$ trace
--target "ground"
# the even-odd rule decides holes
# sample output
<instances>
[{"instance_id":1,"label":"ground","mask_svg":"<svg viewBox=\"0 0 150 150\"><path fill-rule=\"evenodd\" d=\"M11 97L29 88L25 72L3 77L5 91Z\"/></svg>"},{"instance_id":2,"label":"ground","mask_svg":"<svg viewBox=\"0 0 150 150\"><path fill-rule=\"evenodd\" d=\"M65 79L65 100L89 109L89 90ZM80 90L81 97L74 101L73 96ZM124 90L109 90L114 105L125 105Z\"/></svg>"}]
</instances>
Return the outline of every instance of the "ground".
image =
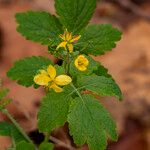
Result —
<instances>
[{"instance_id":1,"label":"ground","mask_svg":"<svg viewBox=\"0 0 150 150\"><path fill-rule=\"evenodd\" d=\"M132 149L141 150L146 150L150 149L150 117L150 65L150 41L149 43L150 35L150 23L147 19L138 17L137 15L133 14L128 10L124 10L114 3L98 3L98 5L94 16L91 22L98 23L112 23L116 27L123 31L122 39L114 50L101 57L96 57L95 59L102 62L105 67L109 69L109 71L120 86L124 95L124 102L119 102L110 98L102 98L100 99L109 110L117 122L118 130L120 134L119 142L109 144L108 150L128 150ZM31 1L14 2L9 4L0 4L0 28L1 32L0 39L0 74L4 80L4 85L10 89L11 91L9 95L13 100L13 104L9 105L9 110L25 130L32 133L32 135L37 135L32 131L36 131L36 117L37 111L41 98L44 94L42 89L36 90L32 88L25 88L18 85L6 77L6 72L13 64L17 60L26 56L37 55L46 55L47 53L46 47L25 40L20 34L16 32L16 25L14 17L15 13L31 9L36 10L46 10L55 13L52 0L38 0L33 2ZM68 135L67 124L64 128L58 129L53 133L54 136L62 140L66 143L72 143L71 139ZM9 138L0 137L0 150L4 150L11 143ZM139 6L145 11L150 12L150 5L145 3ZM0 114L0 120L7 119ZM63 149L56 144L56 149ZM82 148L82 150L87 150L86 146ZM54 58L50 56L50 58L54 60Z\"/></svg>"}]
</instances>

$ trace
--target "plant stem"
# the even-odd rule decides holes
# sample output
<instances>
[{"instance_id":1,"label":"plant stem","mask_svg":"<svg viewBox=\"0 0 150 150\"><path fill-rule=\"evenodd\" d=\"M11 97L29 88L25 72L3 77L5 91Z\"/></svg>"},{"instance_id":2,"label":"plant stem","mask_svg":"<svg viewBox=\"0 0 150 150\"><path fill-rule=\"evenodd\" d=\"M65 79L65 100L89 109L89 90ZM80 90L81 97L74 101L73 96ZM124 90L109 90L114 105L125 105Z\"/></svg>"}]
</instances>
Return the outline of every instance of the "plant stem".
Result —
<instances>
[{"instance_id":1,"label":"plant stem","mask_svg":"<svg viewBox=\"0 0 150 150\"><path fill-rule=\"evenodd\" d=\"M58 145L66 148L70 150L75 150L77 149L71 146L72 145L67 144L60 140L52 136L51 135L49 139L53 142Z\"/></svg>"},{"instance_id":2,"label":"plant stem","mask_svg":"<svg viewBox=\"0 0 150 150\"><path fill-rule=\"evenodd\" d=\"M11 121L15 126L17 129L24 137L28 142L33 144L32 140L28 137L28 136L20 126L13 117L8 111L9 110L5 109L1 111L11 120Z\"/></svg>"},{"instance_id":3,"label":"plant stem","mask_svg":"<svg viewBox=\"0 0 150 150\"><path fill-rule=\"evenodd\" d=\"M50 133L46 133L44 134L45 136L44 142L48 142L49 141Z\"/></svg>"},{"instance_id":4,"label":"plant stem","mask_svg":"<svg viewBox=\"0 0 150 150\"><path fill-rule=\"evenodd\" d=\"M84 102L82 97L80 93L76 87L75 87L73 83L69 84L71 85L78 95L82 100Z\"/></svg>"}]
</instances>

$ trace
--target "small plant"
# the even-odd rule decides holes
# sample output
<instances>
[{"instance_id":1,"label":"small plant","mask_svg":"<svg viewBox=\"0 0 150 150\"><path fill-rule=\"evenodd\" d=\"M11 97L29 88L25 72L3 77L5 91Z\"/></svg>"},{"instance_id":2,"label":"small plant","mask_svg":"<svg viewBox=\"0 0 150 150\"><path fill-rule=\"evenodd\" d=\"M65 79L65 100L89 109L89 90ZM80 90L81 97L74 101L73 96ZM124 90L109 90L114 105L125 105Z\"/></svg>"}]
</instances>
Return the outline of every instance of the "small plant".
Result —
<instances>
[{"instance_id":1,"label":"small plant","mask_svg":"<svg viewBox=\"0 0 150 150\"><path fill-rule=\"evenodd\" d=\"M58 127L62 126L68 121L70 134L73 138L74 142L77 146L81 146L86 143L87 143L90 150L102 150L106 149L108 137L114 141L117 141L118 137L115 123L108 112L96 98L99 96L113 96L120 100L122 99L122 95L121 91L110 74L109 76L107 69L103 67L101 63L94 60L92 56L102 55L108 51L115 47L115 43L121 39L121 32L109 25L92 25L94 24L87 25L93 14L96 7L96 0L55 0L55 5L57 16L52 15L46 12L37 11L37 12L30 11L16 14L16 20L18 24L17 31L21 33L26 39L43 44L48 46L48 53L53 55L58 59L62 60L62 65L55 64L48 58L37 56L28 57L22 60L17 61L7 74L11 79L16 81L20 85L28 87L32 86L36 89L43 85L45 89L46 96L42 99L37 118L38 118L38 128L40 132L44 133L45 139L40 146L34 145L32 141L9 113L5 107L4 103L0 104L0 110L9 117L13 124L13 125L6 122L0 122L0 135L11 136L13 142L11 150L33 150L37 149L42 150L49 150L53 149L53 144L49 142L49 138L53 130ZM4 98L7 92L5 91L0 91L0 99Z\"/></svg>"}]
</instances>

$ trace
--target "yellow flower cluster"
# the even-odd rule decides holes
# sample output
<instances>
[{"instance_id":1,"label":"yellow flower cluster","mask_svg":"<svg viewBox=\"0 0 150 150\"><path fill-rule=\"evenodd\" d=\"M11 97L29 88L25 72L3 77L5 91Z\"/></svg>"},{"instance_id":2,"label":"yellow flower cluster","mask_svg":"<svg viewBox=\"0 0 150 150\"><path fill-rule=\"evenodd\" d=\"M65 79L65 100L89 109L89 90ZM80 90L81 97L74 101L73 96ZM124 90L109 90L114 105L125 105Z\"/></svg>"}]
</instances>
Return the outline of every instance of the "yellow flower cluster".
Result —
<instances>
[{"instance_id":1,"label":"yellow flower cluster","mask_svg":"<svg viewBox=\"0 0 150 150\"><path fill-rule=\"evenodd\" d=\"M60 87L58 86L62 86L70 84L72 81L72 80L69 76L65 75L62 75L56 76L56 69L51 65L49 65L47 69L48 70L40 70L40 73L38 74L34 77L34 81L37 85L41 85L52 89L56 92L61 92L64 90Z\"/></svg>"},{"instance_id":2,"label":"yellow flower cluster","mask_svg":"<svg viewBox=\"0 0 150 150\"><path fill-rule=\"evenodd\" d=\"M72 79L67 75L62 75L56 76L56 69L51 65L49 65L45 71L44 69L39 71L40 73L35 76L34 78L34 82L38 85L44 86L54 90L56 92L62 92L63 90L64 89L59 86L62 86L70 84L72 81ZM63 41L57 46L57 50L62 47L66 50L68 49L71 54L73 51L73 44L74 42L79 40L81 36L74 36L66 30L64 33L65 34L60 35L60 37ZM86 71L89 64L89 62L87 58L83 55L79 55L76 59L74 63L75 63L76 68L81 71Z\"/></svg>"},{"instance_id":3,"label":"yellow flower cluster","mask_svg":"<svg viewBox=\"0 0 150 150\"><path fill-rule=\"evenodd\" d=\"M79 40L81 36L80 35L78 36L73 36L72 33L69 33L66 28L66 32L65 30L64 34L61 34L60 37L62 40L62 42L58 45L56 49L58 50L58 49L62 47L63 47L66 51L68 47L69 52L72 53L73 51L73 43Z\"/></svg>"}]
</instances>

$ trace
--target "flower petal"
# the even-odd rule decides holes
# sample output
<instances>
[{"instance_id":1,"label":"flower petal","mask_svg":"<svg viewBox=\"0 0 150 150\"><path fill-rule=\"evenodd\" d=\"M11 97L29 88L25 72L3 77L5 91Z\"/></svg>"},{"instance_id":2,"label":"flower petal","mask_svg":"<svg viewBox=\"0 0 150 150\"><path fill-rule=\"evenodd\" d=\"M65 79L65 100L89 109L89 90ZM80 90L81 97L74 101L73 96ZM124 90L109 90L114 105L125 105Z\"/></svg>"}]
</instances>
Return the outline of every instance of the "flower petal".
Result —
<instances>
[{"instance_id":1,"label":"flower petal","mask_svg":"<svg viewBox=\"0 0 150 150\"><path fill-rule=\"evenodd\" d=\"M81 35L77 36L73 36L75 37L69 42L74 42L79 40L81 37Z\"/></svg>"},{"instance_id":2,"label":"flower petal","mask_svg":"<svg viewBox=\"0 0 150 150\"><path fill-rule=\"evenodd\" d=\"M40 70L40 74L44 74L48 76L48 72L47 74L46 70Z\"/></svg>"},{"instance_id":3,"label":"flower petal","mask_svg":"<svg viewBox=\"0 0 150 150\"><path fill-rule=\"evenodd\" d=\"M66 41L70 41L72 38L72 33L67 32L66 37Z\"/></svg>"},{"instance_id":4,"label":"flower petal","mask_svg":"<svg viewBox=\"0 0 150 150\"><path fill-rule=\"evenodd\" d=\"M49 87L51 88L56 92L58 93L63 91L63 89L58 86L54 83L51 83L53 84Z\"/></svg>"},{"instance_id":5,"label":"flower petal","mask_svg":"<svg viewBox=\"0 0 150 150\"><path fill-rule=\"evenodd\" d=\"M82 62L84 65L84 66L88 66L89 64L89 62L87 58L83 55L79 55L78 57L78 61Z\"/></svg>"},{"instance_id":6,"label":"flower petal","mask_svg":"<svg viewBox=\"0 0 150 150\"><path fill-rule=\"evenodd\" d=\"M60 36L59 37L63 40L65 41L66 37L65 39L65 34L60 34Z\"/></svg>"},{"instance_id":7,"label":"flower petal","mask_svg":"<svg viewBox=\"0 0 150 150\"><path fill-rule=\"evenodd\" d=\"M49 65L47 69L47 71L51 79L54 80L56 76L56 69L51 65Z\"/></svg>"},{"instance_id":8,"label":"flower petal","mask_svg":"<svg viewBox=\"0 0 150 150\"><path fill-rule=\"evenodd\" d=\"M71 44L67 44L67 46L69 50L70 53L74 52L73 51L73 45Z\"/></svg>"},{"instance_id":9,"label":"flower petal","mask_svg":"<svg viewBox=\"0 0 150 150\"><path fill-rule=\"evenodd\" d=\"M47 86L48 84L51 80L47 75L43 74L39 74L34 77L34 82L39 85L43 85Z\"/></svg>"},{"instance_id":10,"label":"flower petal","mask_svg":"<svg viewBox=\"0 0 150 150\"><path fill-rule=\"evenodd\" d=\"M77 66L78 70L82 71L86 71L87 69L87 67L83 66L78 66L78 68Z\"/></svg>"},{"instance_id":11,"label":"flower petal","mask_svg":"<svg viewBox=\"0 0 150 150\"><path fill-rule=\"evenodd\" d=\"M62 47L65 49L66 49L67 42L62 42L57 46L56 50L57 50Z\"/></svg>"},{"instance_id":12,"label":"flower petal","mask_svg":"<svg viewBox=\"0 0 150 150\"><path fill-rule=\"evenodd\" d=\"M56 77L54 81L57 85L63 85L61 86L66 85L67 85L71 83L72 81L72 80L69 76L65 75L60 75Z\"/></svg>"}]
</instances>

